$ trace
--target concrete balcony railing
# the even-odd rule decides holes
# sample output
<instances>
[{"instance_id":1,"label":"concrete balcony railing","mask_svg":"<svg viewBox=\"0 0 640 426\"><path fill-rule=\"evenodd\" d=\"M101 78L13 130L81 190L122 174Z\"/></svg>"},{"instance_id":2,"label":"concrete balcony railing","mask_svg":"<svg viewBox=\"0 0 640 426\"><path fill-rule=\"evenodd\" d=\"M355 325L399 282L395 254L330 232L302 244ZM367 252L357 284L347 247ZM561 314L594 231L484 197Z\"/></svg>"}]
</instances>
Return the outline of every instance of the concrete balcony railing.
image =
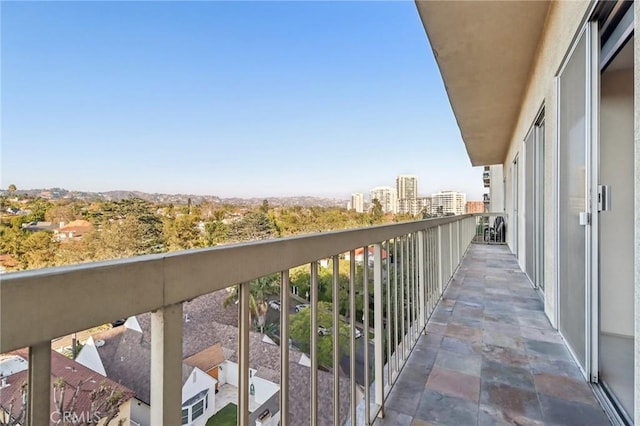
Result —
<instances>
[{"instance_id":1,"label":"concrete balcony railing","mask_svg":"<svg viewBox=\"0 0 640 426\"><path fill-rule=\"evenodd\" d=\"M249 425L250 378L249 374L250 290L249 281L274 273L280 273L282 289L289 287L289 269L309 263L311 269L310 380L310 424L317 425L319 408L318 399L318 332L318 261L329 258L333 260L333 306L339 306L339 256L349 252L350 290L347 295L351 313L356 311L356 249L363 248L363 295L373 294L372 307L363 311L363 336L372 336L373 363L370 367L369 344L365 344L363 389L355 381L355 315L350 315L350 398L348 420L341 416L339 383L340 368L333 368L333 424L369 424L384 413L385 400L461 259L477 231L477 220L472 214L442 218L196 250L8 274L0 281L0 353L29 347L29 379L27 395L27 425L49 425L51 385L51 341L61 336L134 315L151 311L151 425L177 425L181 423L181 375L184 301L239 284L238 323L238 424ZM280 345L280 423L289 425L289 353L287 345ZM280 341L289 342L289 315L280 315ZM289 312L290 299L287 291L281 291L281 312ZM334 366L338 366L338 339L333 339ZM333 309L333 330L337 330L340 319L338 309ZM362 390L369 405L357 399Z\"/></svg>"}]
</instances>

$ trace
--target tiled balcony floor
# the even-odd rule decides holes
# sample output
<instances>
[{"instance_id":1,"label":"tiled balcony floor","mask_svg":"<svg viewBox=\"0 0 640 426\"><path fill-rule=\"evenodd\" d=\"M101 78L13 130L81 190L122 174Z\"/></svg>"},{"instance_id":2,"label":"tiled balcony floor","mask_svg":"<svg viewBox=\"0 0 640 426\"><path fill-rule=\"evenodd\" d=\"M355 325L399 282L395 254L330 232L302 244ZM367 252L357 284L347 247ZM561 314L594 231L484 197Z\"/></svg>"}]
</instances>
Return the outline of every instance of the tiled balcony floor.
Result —
<instances>
[{"instance_id":1,"label":"tiled balcony floor","mask_svg":"<svg viewBox=\"0 0 640 426\"><path fill-rule=\"evenodd\" d=\"M545 424L568 425L609 425L609 421L564 345L558 333L552 329L544 313L541 301L507 247L498 245L472 245L444 296L428 323L426 336L421 337L386 402L386 416L375 424L384 425L530 425Z\"/></svg>"}]
</instances>

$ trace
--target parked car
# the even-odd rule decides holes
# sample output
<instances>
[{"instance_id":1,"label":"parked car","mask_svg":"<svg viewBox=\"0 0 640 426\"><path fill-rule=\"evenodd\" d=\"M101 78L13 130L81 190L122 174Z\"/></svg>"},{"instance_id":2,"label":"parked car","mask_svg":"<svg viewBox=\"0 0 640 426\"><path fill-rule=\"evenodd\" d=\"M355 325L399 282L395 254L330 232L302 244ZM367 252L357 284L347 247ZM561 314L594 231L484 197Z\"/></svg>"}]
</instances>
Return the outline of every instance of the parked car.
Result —
<instances>
[{"instance_id":1,"label":"parked car","mask_svg":"<svg viewBox=\"0 0 640 426\"><path fill-rule=\"evenodd\" d=\"M356 326L355 330L354 335L355 333L355 338L357 339L361 337L362 337L362 333ZM350 324L349 327L350 329Z\"/></svg>"},{"instance_id":2,"label":"parked car","mask_svg":"<svg viewBox=\"0 0 640 426\"><path fill-rule=\"evenodd\" d=\"M273 309L279 311L280 311L280 301L276 300L273 300L269 301L269 306Z\"/></svg>"},{"instance_id":3,"label":"parked car","mask_svg":"<svg viewBox=\"0 0 640 426\"><path fill-rule=\"evenodd\" d=\"M310 307L310 304L305 303L303 304L299 304L295 306L295 311L296 313L299 312L304 309Z\"/></svg>"},{"instance_id":4,"label":"parked car","mask_svg":"<svg viewBox=\"0 0 640 426\"><path fill-rule=\"evenodd\" d=\"M126 322L126 318L122 318L124 319L119 319L114 321L111 323L112 327L116 327L121 326Z\"/></svg>"},{"instance_id":5,"label":"parked car","mask_svg":"<svg viewBox=\"0 0 640 426\"><path fill-rule=\"evenodd\" d=\"M319 325L318 328L318 334L321 336L326 336L331 334L331 328L327 328L321 325Z\"/></svg>"}]
</instances>

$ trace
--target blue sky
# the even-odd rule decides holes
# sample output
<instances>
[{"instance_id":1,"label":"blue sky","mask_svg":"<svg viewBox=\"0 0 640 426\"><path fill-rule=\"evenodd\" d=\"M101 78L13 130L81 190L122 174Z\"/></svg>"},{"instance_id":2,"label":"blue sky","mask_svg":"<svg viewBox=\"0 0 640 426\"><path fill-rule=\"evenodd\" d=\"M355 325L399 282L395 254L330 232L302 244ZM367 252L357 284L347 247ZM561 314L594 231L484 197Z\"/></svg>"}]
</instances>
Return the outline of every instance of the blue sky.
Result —
<instances>
[{"instance_id":1,"label":"blue sky","mask_svg":"<svg viewBox=\"0 0 640 426\"><path fill-rule=\"evenodd\" d=\"M420 194L449 189L466 191L469 199L482 199L481 169L471 167L414 2L139 2L1 2L2 156L0 178L3 189L12 182L20 188L60 187L89 191L124 190L248 197L303 195L346 197L352 192L365 192L377 185L394 185L397 174L417 174Z\"/></svg>"}]
</instances>

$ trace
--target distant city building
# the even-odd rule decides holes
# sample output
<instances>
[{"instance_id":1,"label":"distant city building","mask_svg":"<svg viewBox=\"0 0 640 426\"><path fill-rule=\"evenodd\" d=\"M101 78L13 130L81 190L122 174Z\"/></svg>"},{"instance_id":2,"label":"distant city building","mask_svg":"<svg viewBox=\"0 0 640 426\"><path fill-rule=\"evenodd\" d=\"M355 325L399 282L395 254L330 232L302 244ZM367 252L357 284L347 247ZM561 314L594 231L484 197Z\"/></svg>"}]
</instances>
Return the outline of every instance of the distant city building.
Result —
<instances>
[{"instance_id":1,"label":"distant city building","mask_svg":"<svg viewBox=\"0 0 640 426\"><path fill-rule=\"evenodd\" d=\"M360 193L353 193L351 196L351 200L348 205L348 209L350 210L354 210L359 213L363 213L364 211L364 194Z\"/></svg>"},{"instance_id":2,"label":"distant city building","mask_svg":"<svg viewBox=\"0 0 640 426\"><path fill-rule=\"evenodd\" d=\"M466 213L483 213L485 210L485 206L484 201L468 201L465 207Z\"/></svg>"},{"instance_id":3,"label":"distant city building","mask_svg":"<svg viewBox=\"0 0 640 426\"><path fill-rule=\"evenodd\" d=\"M383 212L386 213L397 213L397 196L396 189L388 186L382 186L374 188L370 191L371 203L375 198L381 203Z\"/></svg>"},{"instance_id":4,"label":"distant city building","mask_svg":"<svg viewBox=\"0 0 640 426\"><path fill-rule=\"evenodd\" d=\"M430 215L434 213L432 213L432 201L431 197L418 197L420 198L416 198L416 209L417 213L414 213L419 215L428 214Z\"/></svg>"},{"instance_id":5,"label":"distant city building","mask_svg":"<svg viewBox=\"0 0 640 426\"><path fill-rule=\"evenodd\" d=\"M442 191L438 193L432 194L432 213L438 215L448 215L452 214L457 215L465 214L466 194L453 191Z\"/></svg>"},{"instance_id":6,"label":"distant city building","mask_svg":"<svg viewBox=\"0 0 640 426\"><path fill-rule=\"evenodd\" d=\"M397 212L402 213L416 215L420 212L417 204L418 184L417 176L413 175L398 175L396 179L396 188L398 199L398 203Z\"/></svg>"},{"instance_id":7,"label":"distant city building","mask_svg":"<svg viewBox=\"0 0 640 426\"><path fill-rule=\"evenodd\" d=\"M413 175L398 175L396 179L396 187L398 200L409 199L416 199L418 195L418 180L417 176Z\"/></svg>"},{"instance_id":8,"label":"distant city building","mask_svg":"<svg viewBox=\"0 0 640 426\"><path fill-rule=\"evenodd\" d=\"M421 198L405 199L398 199L398 213L404 213L414 215L421 215L424 213L431 213L431 197L419 197Z\"/></svg>"}]
</instances>

